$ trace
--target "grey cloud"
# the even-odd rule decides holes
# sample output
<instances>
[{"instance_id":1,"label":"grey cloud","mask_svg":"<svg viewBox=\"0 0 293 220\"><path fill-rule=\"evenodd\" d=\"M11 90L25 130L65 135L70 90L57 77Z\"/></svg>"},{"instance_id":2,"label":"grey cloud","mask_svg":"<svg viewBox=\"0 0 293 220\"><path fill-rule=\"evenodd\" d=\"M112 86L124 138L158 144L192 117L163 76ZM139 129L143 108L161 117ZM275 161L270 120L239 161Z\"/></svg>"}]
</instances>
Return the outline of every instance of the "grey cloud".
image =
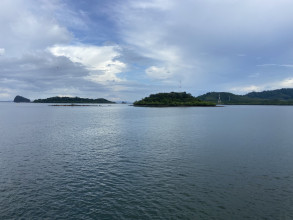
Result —
<instances>
[{"instance_id":1,"label":"grey cloud","mask_svg":"<svg viewBox=\"0 0 293 220\"><path fill-rule=\"evenodd\" d=\"M149 93L152 91L151 86L147 86L141 83L125 81L126 82L119 82L95 83L84 78L90 74L84 65L70 61L67 57L59 56L57 57L48 52L37 52L39 53L26 54L18 58L14 58L0 57L0 100L12 100L15 95L22 95L31 99L44 98L51 96L62 95L68 95L95 98L102 97L112 100L133 100L141 98L138 93Z\"/></svg>"},{"instance_id":2,"label":"grey cloud","mask_svg":"<svg viewBox=\"0 0 293 220\"><path fill-rule=\"evenodd\" d=\"M254 88L250 85L271 84L275 81L279 82L291 76L293 51L291 42L293 37L293 16L292 12L293 2L286 0L257 0L237 1L225 0L217 2L210 0L188 0L184 1L168 0L128 0L122 1L116 0L111 3L103 0L101 5L93 1L88 1L94 6L72 1L49 1L17 0L13 1L3 0L0 4L0 93L7 95L22 92L37 98L42 94L49 95L57 95L61 93L84 96L102 96L133 100L152 92L173 90L178 87L179 81L182 81L182 89L197 95L208 91L223 90L239 87ZM74 63L65 57L55 57L45 49L57 44L70 45L72 39L77 45L81 42L99 43L95 46L100 46L102 42L111 41L118 44L120 57L114 58L126 64L128 70L120 74L128 80L122 82L94 83L83 78L90 74L88 69L78 63ZM148 75L146 70L150 68L163 71L155 71ZM167 80L161 74L165 72L170 73ZM71 3L75 7L69 7ZM80 11L79 5L83 5Z\"/></svg>"},{"instance_id":3,"label":"grey cloud","mask_svg":"<svg viewBox=\"0 0 293 220\"><path fill-rule=\"evenodd\" d=\"M282 67L287 67L292 68L293 66L293 64L260 64L256 66L263 67L269 67L273 66Z\"/></svg>"},{"instance_id":4,"label":"grey cloud","mask_svg":"<svg viewBox=\"0 0 293 220\"><path fill-rule=\"evenodd\" d=\"M227 85L241 82L246 83L252 83L250 74L258 71L259 57L263 57L261 62L276 62L289 63L292 56L292 46L293 30L292 26L293 18L291 11L293 3L285 0L277 1L257 1L253 0L243 1L235 1L225 0L220 2L210 1L189 0L191 1L173 1L167 8L162 7L165 1L152 1L152 7L129 7L137 1L129 1L126 6L118 9L120 30L125 42L133 46L140 55L157 60L162 66L179 65L173 77L185 79L183 83L189 87L225 89ZM274 80L278 78L288 76L289 72L284 71L280 75L280 69L265 70L262 80ZM163 61L156 51L168 51L171 47L179 57L177 63L167 58ZM235 54L244 54L247 56L235 56ZM146 3L149 1L140 1Z\"/></svg>"},{"instance_id":5,"label":"grey cloud","mask_svg":"<svg viewBox=\"0 0 293 220\"><path fill-rule=\"evenodd\" d=\"M1 33L0 38L0 47L4 48L7 56L18 56L28 51L43 50L47 47L55 44L68 42L72 37L71 33L64 27L60 26L58 22L51 17L52 15L49 9L46 11L41 9L45 1L31 1L33 0L21 1L20 0L12 1L2 0L4 1L0 1L0 29Z\"/></svg>"},{"instance_id":6,"label":"grey cloud","mask_svg":"<svg viewBox=\"0 0 293 220\"><path fill-rule=\"evenodd\" d=\"M78 91L77 94L70 94L73 95L77 95L84 92L91 91L95 91L96 94L100 92L105 92L110 90L105 85L94 83L84 79L89 73L81 64L71 62L67 57L56 57L49 53L43 52L45 53L30 54L24 55L19 58L0 58L0 65L1 70L0 75L0 88L18 92L27 93L35 98L46 96L50 93L53 95L60 95L57 93L53 94L51 91L55 91L61 93L66 93L66 88L70 88L74 91ZM95 97L95 93L90 95ZM12 96L17 94L11 94Z\"/></svg>"}]
</instances>

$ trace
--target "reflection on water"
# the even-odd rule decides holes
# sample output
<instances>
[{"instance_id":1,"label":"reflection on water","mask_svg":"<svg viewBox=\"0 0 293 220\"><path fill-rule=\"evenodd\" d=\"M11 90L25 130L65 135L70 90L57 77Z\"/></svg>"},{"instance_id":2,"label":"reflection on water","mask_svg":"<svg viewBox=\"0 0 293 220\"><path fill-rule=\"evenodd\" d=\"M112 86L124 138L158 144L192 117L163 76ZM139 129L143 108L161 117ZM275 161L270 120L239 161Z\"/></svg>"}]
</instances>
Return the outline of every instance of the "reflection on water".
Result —
<instances>
[{"instance_id":1,"label":"reflection on water","mask_svg":"<svg viewBox=\"0 0 293 220\"><path fill-rule=\"evenodd\" d=\"M293 135L293 107L279 106L231 106L223 108L139 108L121 105L75 108L49 106L45 104L26 104L0 103L0 219L22 218L27 219L51 218L116 219L293 219Z\"/></svg>"}]
</instances>

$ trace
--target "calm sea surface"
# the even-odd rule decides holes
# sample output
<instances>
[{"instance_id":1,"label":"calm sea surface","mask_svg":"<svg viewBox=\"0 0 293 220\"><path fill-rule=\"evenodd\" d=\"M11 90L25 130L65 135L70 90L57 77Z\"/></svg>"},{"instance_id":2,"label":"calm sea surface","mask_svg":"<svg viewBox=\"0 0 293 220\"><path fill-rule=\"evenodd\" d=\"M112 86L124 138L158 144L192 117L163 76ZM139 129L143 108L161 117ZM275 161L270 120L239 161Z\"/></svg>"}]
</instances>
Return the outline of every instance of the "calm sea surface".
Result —
<instances>
[{"instance_id":1,"label":"calm sea surface","mask_svg":"<svg viewBox=\"0 0 293 220\"><path fill-rule=\"evenodd\" d=\"M147 108L122 105L79 107L53 107L46 104L28 104L0 103L0 219L189 219L272 219L293 219L293 106L231 106L220 108Z\"/></svg>"}]
</instances>

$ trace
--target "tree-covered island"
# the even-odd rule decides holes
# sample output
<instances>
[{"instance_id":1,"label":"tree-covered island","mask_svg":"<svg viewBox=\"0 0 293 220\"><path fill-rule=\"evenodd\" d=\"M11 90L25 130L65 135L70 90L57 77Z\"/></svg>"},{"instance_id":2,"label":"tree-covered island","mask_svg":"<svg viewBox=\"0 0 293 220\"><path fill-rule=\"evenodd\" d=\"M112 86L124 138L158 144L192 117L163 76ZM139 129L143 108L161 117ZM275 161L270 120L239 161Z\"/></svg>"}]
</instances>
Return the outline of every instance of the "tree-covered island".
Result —
<instances>
[{"instance_id":1,"label":"tree-covered island","mask_svg":"<svg viewBox=\"0 0 293 220\"><path fill-rule=\"evenodd\" d=\"M32 101L35 103L100 103L113 104L116 103L103 98L91 99L87 98L73 97L61 97L55 96L57 97L52 97L45 99L39 99Z\"/></svg>"},{"instance_id":2,"label":"tree-covered island","mask_svg":"<svg viewBox=\"0 0 293 220\"><path fill-rule=\"evenodd\" d=\"M201 101L200 99L194 97L190 94L185 92L172 92L168 93L164 93L152 94L148 97L142 99L142 100L134 102L133 105L136 106L143 106L158 107L162 107L183 106L216 106L216 104L212 102L205 101Z\"/></svg>"}]
</instances>

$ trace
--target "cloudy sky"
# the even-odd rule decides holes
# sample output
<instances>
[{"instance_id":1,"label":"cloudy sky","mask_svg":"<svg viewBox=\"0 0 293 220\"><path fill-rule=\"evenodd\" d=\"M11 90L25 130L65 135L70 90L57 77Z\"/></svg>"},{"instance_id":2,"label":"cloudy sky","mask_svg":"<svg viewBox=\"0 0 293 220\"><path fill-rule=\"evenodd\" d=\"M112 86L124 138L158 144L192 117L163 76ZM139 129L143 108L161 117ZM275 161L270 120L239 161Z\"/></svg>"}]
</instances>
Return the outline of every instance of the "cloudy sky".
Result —
<instances>
[{"instance_id":1,"label":"cloudy sky","mask_svg":"<svg viewBox=\"0 0 293 220\"><path fill-rule=\"evenodd\" d=\"M248 92L293 87L293 0L181 0L24 0L0 0L0 100L11 100L18 94L32 99L56 96L76 96L94 98L103 97L114 101L123 100L134 101L157 92L186 91L196 96L211 91L228 91L238 94L244 94Z\"/></svg>"}]
</instances>

